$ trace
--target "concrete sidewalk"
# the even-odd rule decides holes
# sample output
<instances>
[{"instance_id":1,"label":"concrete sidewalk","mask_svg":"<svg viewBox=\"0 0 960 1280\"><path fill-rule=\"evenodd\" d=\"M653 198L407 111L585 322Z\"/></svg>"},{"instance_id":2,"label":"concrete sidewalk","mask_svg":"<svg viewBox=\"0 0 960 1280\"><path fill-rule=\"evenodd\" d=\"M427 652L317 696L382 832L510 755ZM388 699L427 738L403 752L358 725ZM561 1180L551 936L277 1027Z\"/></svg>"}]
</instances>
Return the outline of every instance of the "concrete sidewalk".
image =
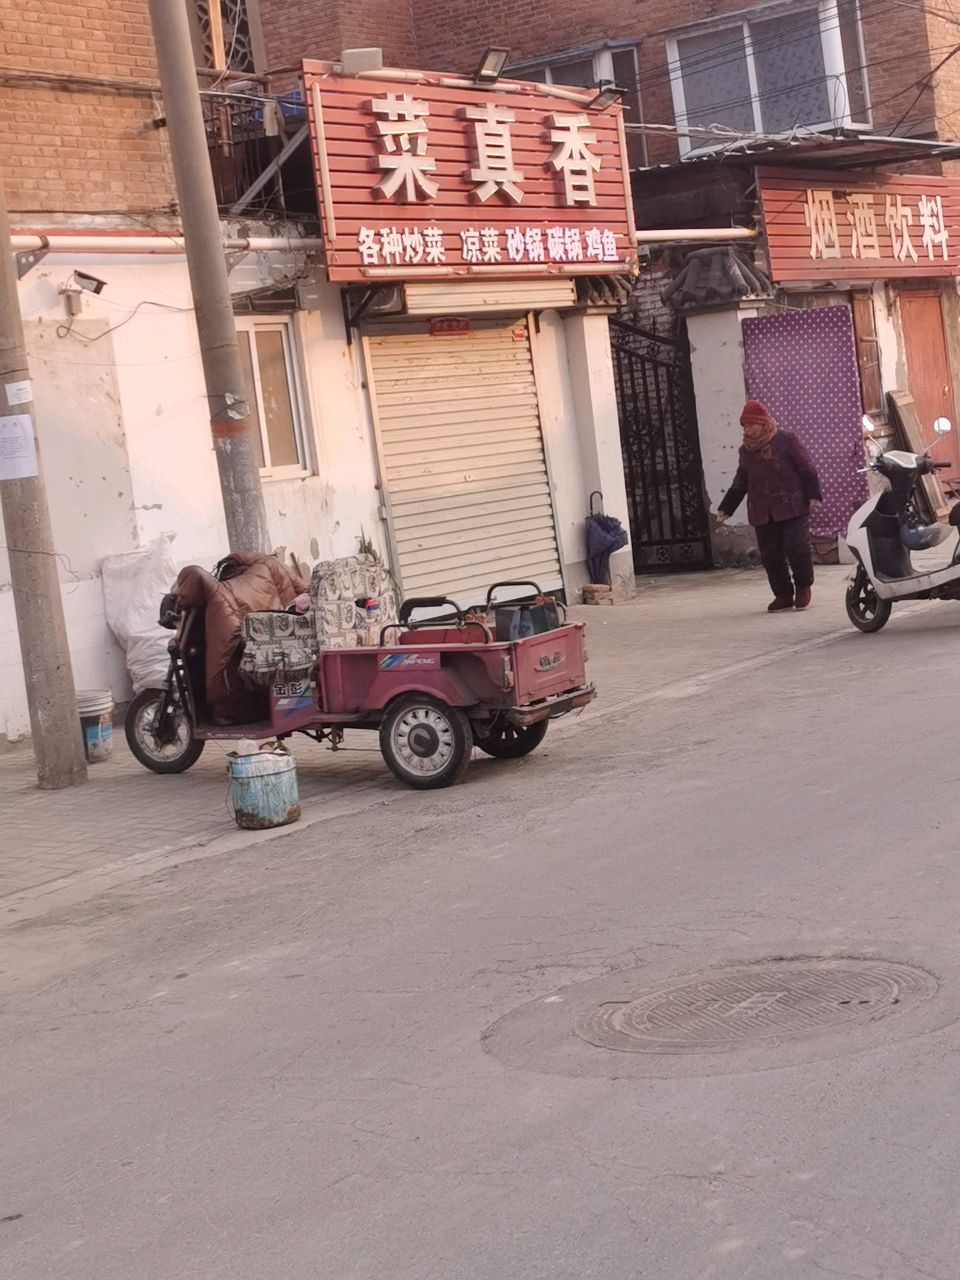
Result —
<instances>
[{"instance_id":1,"label":"concrete sidewalk","mask_svg":"<svg viewBox=\"0 0 960 1280\"><path fill-rule=\"evenodd\" d=\"M115 733L113 760L91 767L88 786L59 793L38 791L29 750L0 755L0 900L56 889L77 875L131 864L238 836L227 805L226 747L211 742L195 767L185 775L165 777L146 772L128 753L121 730ZM820 569L814 608L803 614L767 615L768 589L762 572L732 571L641 580L637 601L614 608L573 609L570 616L588 623L589 671L600 697L581 717L560 722L551 733L571 734L652 697L665 696L703 678L720 679L740 666L824 642L850 629L843 610L844 569ZM412 793L395 781L383 763L373 733L347 733L345 749L335 753L301 738L294 739L305 819L309 821L351 813Z\"/></svg>"}]
</instances>

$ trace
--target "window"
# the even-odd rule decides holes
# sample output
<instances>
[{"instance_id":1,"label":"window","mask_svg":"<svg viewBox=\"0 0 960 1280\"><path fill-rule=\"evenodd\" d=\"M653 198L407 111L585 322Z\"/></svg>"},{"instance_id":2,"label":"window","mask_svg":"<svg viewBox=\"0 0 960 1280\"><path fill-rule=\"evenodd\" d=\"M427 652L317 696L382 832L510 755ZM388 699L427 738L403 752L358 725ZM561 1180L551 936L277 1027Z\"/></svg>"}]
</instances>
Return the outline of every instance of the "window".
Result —
<instances>
[{"instance_id":1,"label":"window","mask_svg":"<svg viewBox=\"0 0 960 1280\"><path fill-rule=\"evenodd\" d=\"M623 90L624 122L626 126L629 168L645 167L647 163L645 135L630 129L642 123L642 113L636 48L629 46L606 47L569 54L556 54L534 62L520 64L508 69L506 73L519 79L578 88L592 88L602 81L613 82Z\"/></svg>"},{"instance_id":2,"label":"window","mask_svg":"<svg viewBox=\"0 0 960 1280\"><path fill-rule=\"evenodd\" d=\"M773 5L752 11L748 17L667 39L670 74L677 125L706 128L717 125L742 133L785 134L796 128L870 127L857 0L820 0L805 4ZM709 139L680 137L680 154L720 145Z\"/></svg>"},{"instance_id":3,"label":"window","mask_svg":"<svg viewBox=\"0 0 960 1280\"><path fill-rule=\"evenodd\" d=\"M266 64L257 0L196 0L187 7L197 66L253 73ZM211 17L216 18L216 23L211 23Z\"/></svg>"},{"instance_id":4,"label":"window","mask_svg":"<svg viewBox=\"0 0 960 1280\"><path fill-rule=\"evenodd\" d=\"M251 415L257 426L261 472L266 476L280 477L306 473L309 469L303 427L302 399L296 371L296 345L290 319L273 317L268 319L237 317L237 326L240 351Z\"/></svg>"}]
</instances>

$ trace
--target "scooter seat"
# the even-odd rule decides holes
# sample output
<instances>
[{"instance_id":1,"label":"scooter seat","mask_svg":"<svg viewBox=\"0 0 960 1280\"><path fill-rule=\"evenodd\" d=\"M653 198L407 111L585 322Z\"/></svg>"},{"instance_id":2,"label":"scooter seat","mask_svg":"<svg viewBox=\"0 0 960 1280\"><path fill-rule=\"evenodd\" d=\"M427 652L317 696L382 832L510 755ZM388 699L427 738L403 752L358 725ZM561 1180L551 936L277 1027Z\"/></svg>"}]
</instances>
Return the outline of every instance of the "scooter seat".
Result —
<instances>
[{"instance_id":1,"label":"scooter seat","mask_svg":"<svg viewBox=\"0 0 960 1280\"><path fill-rule=\"evenodd\" d=\"M948 523L955 528L960 528L960 502L957 502L950 510L948 518Z\"/></svg>"}]
</instances>

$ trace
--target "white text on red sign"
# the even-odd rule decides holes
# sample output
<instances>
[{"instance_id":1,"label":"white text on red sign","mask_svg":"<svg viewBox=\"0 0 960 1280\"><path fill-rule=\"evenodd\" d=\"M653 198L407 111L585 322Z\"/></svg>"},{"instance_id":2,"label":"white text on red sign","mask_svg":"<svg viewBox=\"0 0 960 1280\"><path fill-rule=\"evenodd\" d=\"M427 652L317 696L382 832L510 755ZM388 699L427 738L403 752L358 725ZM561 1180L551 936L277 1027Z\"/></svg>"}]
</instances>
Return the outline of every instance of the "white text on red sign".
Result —
<instances>
[{"instance_id":1,"label":"white text on red sign","mask_svg":"<svg viewBox=\"0 0 960 1280\"><path fill-rule=\"evenodd\" d=\"M429 154L429 103L415 99L411 94L390 92L371 101L368 108L376 118L374 127L381 142L376 164L382 175L376 189L382 198L409 203L432 201L439 193L439 185L432 175L436 172L436 159ZM507 203L518 204L524 199L524 174L514 166L511 126L517 120L514 112L504 107L488 104L459 108L459 116L466 121L476 163L462 175L472 185L474 197L482 203L497 195ZM595 178L602 166L602 158L593 151L598 139L586 113L549 113L545 118L549 140L555 147L545 166L560 176L563 188L563 203L572 207L597 205Z\"/></svg>"},{"instance_id":2,"label":"white text on red sign","mask_svg":"<svg viewBox=\"0 0 960 1280\"><path fill-rule=\"evenodd\" d=\"M459 244L459 263L471 265L619 262L620 258L615 234L611 230L594 227L582 231L576 227L526 227L518 225L502 231L494 227L470 227L455 234ZM397 265L442 265L450 263L441 227L424 228L391 226L377 229L363 226L357 231L357 248L364 266Z\"/></svg>"},{"instance_id":3,"label":"white text on red sign","mask_svg":"<svg viewBox=\"0 0 960 1280\"><path fill-rule=\"evenodd\" d=\"M810 236L809 257L815 260L839 259L846 254L860 260L878 260L885 256L884 250L897 261L918 263L922 254L929 261L949 261L949 232L945 224L942 197L921 195L915 203L906 200L899 194L852 193L840 198L831 189L806 189L804 206L804 220Z\"/></svg>"}]
</instances>

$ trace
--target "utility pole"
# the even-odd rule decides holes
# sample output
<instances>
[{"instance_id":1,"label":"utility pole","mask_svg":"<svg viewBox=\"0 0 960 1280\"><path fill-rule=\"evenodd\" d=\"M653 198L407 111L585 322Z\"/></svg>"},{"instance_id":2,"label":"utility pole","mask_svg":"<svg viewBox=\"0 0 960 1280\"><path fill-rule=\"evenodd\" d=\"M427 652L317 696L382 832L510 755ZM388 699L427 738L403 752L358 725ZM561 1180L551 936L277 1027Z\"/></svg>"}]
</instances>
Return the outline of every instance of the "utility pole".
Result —
<instances>
[{"instance_id":1,"label":"utility pole","mask_svg":"<svg viewBox=\"0 0 960 1280\"><path fill-rule=\"evenodd\" d=\"M216 454L230 549L234 551L268 551L269 543L259 472L259 456L254 437L238 344L216 199L185 0L149 0L151 19L198 330L214 446Z\"/></svg>"},{"instance_id":2,"label":"utility pole","mask_svg":"<svg viewBox=\"0 0 960 1280\"><path fill-rule=\"evenodd\" d=\"M34 424L32 390L26 356L11 235L3 182L0 174L0 497L30 718L38 781L42 789L60 789L86 782L87 772L65 623L58 570Z\"/></svg>"}]
</instances>

